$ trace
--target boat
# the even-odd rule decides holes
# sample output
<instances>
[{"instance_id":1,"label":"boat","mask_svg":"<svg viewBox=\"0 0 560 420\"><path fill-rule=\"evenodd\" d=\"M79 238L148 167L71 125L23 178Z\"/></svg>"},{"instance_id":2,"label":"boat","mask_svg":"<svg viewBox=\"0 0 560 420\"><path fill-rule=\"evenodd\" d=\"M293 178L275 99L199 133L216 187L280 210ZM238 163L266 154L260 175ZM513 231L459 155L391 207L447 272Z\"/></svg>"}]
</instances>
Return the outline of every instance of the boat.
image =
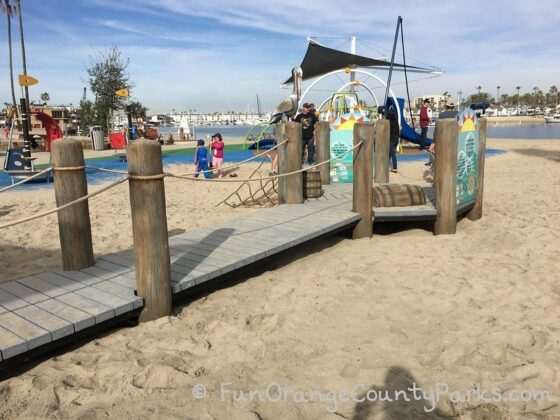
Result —
<instances>
[{"instance_id":1,"label":"boat","mask_svg":"<svg viewBox=\"0 0 560 420\"><path fill-rule=\"evenodd\" d=\"M545 122L548 123L560 123L560 113L559 115L558 113L551 116L545 117Z\"/></svg>"}]
</instances>

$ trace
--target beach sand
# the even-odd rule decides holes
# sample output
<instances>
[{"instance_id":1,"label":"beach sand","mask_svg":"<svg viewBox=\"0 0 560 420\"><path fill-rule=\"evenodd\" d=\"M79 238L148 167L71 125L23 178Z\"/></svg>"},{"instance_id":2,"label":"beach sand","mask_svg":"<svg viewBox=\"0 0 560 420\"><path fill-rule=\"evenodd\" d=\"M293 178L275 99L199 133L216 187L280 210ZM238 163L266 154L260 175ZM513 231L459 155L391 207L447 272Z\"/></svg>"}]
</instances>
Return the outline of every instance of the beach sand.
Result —
<instances>
[{"instance_id":1,"label":"beach sand","mask_svg":"<svg viewBox=\"0 0 560 420\"><path fill-rule=\"evenodd\" d=\"M461 218L455 235L433 237L428 224L375 228L374 238L353 241L340 235L293 251L239 282L174 308L174 316L131 328L120 328L47 359L0 384L0 417L115 418L286 419L370 419L446 418L473 419L560 418L560 284L558 280L560 261L558 226L560 219L560 142L553 141L490 140L488 146L507 150L506 154L486 159L483 219L473 222ZM2 231L0 282L60 266L55 216ZM169 229L173 232L248 214L259 210L213 207L232 186L166 180ZM96 256L129 247L132 241L127 188L126 184L89 201ZM2 195L2 222L18 218L22 207L28 215L53 205L52 193L17 192ZM549 391L549 398L519 402L495 402L494 391ZM400 164L401 174L391 175L392 182L422 182L422 162ZM403 392L397 401L369 401L415 385L427 392L421 400L404 401ZM458 393L441 395L434 411L428 391L437 387ZM197 383L206 386L206 398L194 399L192 391ZM485 401L465 394L479 384ZM231 390L246 392L234 401ZM285 395L277 396L277 383Z\"/></svg>"}]
</instances>

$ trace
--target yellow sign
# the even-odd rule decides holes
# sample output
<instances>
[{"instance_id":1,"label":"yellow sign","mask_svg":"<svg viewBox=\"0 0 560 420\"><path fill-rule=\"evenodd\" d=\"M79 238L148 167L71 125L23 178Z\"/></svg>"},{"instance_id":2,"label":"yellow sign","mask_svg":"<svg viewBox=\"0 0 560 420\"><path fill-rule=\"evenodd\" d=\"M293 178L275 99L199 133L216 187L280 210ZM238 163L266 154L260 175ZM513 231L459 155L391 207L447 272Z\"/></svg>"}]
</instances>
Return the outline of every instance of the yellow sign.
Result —
<instances>
[{"instance_id":1,"label":"yellow sign","mask_svg":"<svg viewBox=\"0 0 560 420\"><path fill-rule=\"evenodd\" d=\"M38 80L30 76L21 74L19 76L19 85L22 86L29 86L34 85L38 83Z\"/></svg>"},{"instance_id":2,"label":"yellow sign","mask_svg":"<svg viewBox=\"0 0 560 420\"><path fill-rule=\"evenodd\" d=\"M129 96L129 92L128 89L122 89L115 91L115 94L122 97L127 97Z\"/></svg>"}]
</instances>

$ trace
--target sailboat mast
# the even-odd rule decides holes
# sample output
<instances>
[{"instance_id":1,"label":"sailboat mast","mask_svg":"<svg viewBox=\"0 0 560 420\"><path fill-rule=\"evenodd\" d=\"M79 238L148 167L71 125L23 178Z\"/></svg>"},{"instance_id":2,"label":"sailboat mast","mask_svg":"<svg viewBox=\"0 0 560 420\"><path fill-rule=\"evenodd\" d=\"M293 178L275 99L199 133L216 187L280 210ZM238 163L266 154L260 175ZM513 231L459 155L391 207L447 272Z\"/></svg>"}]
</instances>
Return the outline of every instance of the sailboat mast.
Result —
<instances>
[{"instance_id":1,"label":"sailboat mast","mask_svg":"<svg viewBox=\"0 0 560 420\"><path fill-rule=\"evenodd\" d=\"M261 115L261 106L259 97L258 92L256 96L257 98L257 111L259 118Z\"/></svg>"}]
</instances>

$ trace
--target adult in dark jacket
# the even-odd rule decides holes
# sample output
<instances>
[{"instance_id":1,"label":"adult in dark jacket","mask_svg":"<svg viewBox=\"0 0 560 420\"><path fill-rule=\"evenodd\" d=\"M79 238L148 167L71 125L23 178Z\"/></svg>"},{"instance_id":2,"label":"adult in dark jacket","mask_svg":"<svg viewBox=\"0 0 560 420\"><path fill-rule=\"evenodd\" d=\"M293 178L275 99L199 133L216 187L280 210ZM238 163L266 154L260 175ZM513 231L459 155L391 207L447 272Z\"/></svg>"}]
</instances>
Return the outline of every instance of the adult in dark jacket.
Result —
<instances>
[{"instance_id":1,"label":"adult in dark jacket","mask_svg":"<svg viewBox=\"0 0 560 420\"><path fill-rule=\"evenodd\" d=\"M297 115L293 120L302 124L302 163L304 163L305 149L307 146L307 161L311 166L314 162L314 154L315 150L314 137L314 129L315 125L318 121L318 118L312 110L311 104L307 103L303 103L303 112Z\"/></svg>"},{"instance_id":2,"label":"adult in dark jacket","mask_svg":"<svg viewBox=\"0 0 560 420\"><path fill-rule=\"evenodd\" d=\"M392 162L392 167L391 171L395 173L397 172L397 163L396 150L398 145L400 134L400 127L398 122L396 113L392 105L388 110L387 114L387 118L390 122L390 138L389 157Z\"/></svg>"}]
</instances>

